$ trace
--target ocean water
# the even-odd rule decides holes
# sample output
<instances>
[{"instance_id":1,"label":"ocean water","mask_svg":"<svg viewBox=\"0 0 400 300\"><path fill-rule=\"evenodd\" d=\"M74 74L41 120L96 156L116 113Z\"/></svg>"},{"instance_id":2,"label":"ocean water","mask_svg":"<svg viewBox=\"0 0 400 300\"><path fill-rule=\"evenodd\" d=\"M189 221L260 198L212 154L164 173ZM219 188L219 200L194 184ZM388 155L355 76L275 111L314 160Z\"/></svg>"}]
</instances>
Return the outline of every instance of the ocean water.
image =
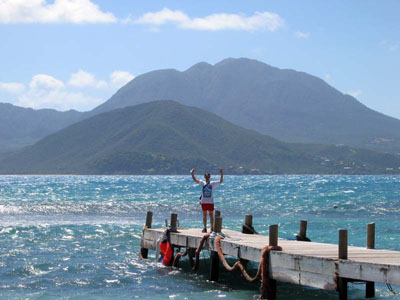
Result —
<instances>
[{"instance_id":1,"label":"ocean water","mask_svg":"<svg viewBox=\"0 0 400 300\"><path fill-rule=\"evenodd\" d=\"M178 213L180 226L187 228L202 226L201 210L198 204L200 189L189 176L0 176L0 299L232 299L257 299L259 292L259 284L245 282L238 273L229 273L221 269L219 283L208 282L209 252L203 251L199 272L190 272L190 265L186 258L182 260L179 268L165 267L154 261L154 254L150 251L149 260L139 260L140 238L147 210L153 211L153 227L161 227L172 212ZM338 228L348 228L350 245L365 246L366 223L376 222L376 248L400 250L400 176L226 176L223 185L216 190L216 209L221 210L225 228L240 230L246 214L253 214L253 225L260 234L267 234L269 224L279 224L279 237L292 238L297 233L300 219L308 219L308 235L313 241L337 243ZM337 293L288 284L278 283L278 299L337 299ZM384 284L377 284L376 299L400 299L400 295L391 293ZM364 285L349 284L349 299L363 299ZM400 287L393 286L394 290L400 293Z\"/></svg>"}]
</instances>

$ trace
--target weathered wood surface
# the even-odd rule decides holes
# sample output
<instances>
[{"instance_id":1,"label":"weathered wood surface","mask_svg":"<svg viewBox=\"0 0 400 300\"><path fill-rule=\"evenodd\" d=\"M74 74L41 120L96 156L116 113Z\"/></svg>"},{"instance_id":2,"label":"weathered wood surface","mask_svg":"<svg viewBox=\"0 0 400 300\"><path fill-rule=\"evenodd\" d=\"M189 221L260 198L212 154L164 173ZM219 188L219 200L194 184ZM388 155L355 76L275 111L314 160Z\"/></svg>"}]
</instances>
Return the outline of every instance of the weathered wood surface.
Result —
<instances>
[{"instance_id":1,"label":"weathered wood surface","mask_svg":"<svg viewBox=\"0 0 400 300\"><path fill-rule=\"evenodd\" d=\"M348 260L338 260L338 245L331 244L279 239L278 243L284 251L272 251L270 255L271 277L277 280L324 289L337 290L337 277L349 278L355 280L379 282L394 284L400 284L400 251L370 249L348 246ZM230 230L224 229L223 233L226 237L221 242L223 254L260 263L261 251L269 242L269 237L260 235L249 235ZM200 229L179 229L177 233L171 233L171 241L173 245L184 247L197 248L203 235ZM157 240L162 234L165 229L146 229L144 233L142 246L155 251ZM211 236L206 246L209 250L216 251L213 235Z\"/></svg>"}]
</instances>

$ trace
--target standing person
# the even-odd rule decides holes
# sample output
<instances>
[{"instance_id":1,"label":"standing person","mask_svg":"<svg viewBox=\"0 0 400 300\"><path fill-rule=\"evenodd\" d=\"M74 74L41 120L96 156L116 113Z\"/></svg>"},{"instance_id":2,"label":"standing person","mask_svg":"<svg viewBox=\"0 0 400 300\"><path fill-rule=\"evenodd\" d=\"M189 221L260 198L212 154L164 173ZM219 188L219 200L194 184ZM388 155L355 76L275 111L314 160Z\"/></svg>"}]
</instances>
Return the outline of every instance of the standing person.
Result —
<instances>
[{"instance_id":1,"label":"standing person","mask_svg":"<svg viewBox=\"0 0 400 300\"><path fill-rule=\"evenodd\" d=\"M195 170L194 167L191 171L193 181L201 185L202 187L202 192L201 196L200 203L202 207L203 215L203 221L204 227L202 231L203 233L207 233L207 211L209 215L211 227L211 231L213 231L214 225L214 215L213 217L214 209L214 192L215 188L219 186L223 181L223 171L221 167L220 172L220 180L211 182L210 179L210 174L208 173L204 174L205 182L196 179L194 174Z\"/></svg>"}]
</instances>

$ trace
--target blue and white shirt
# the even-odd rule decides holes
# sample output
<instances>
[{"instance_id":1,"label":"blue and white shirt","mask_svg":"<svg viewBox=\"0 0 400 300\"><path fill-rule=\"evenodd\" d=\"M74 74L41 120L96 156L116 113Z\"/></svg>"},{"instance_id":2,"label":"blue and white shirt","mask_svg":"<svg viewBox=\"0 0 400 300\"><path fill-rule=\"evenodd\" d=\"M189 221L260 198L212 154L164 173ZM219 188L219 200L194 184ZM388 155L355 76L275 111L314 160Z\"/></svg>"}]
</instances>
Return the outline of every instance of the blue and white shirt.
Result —
<instances>
[{"instance_id":1,"label":"blue and white shirt","mask_svg":"<svg viewBox=\"0 0 400 300\"><path fill-rule=\"evenodd\" d=\"M201 203L204 204L213 204L214 202L214 189L220 185L220 182L219 181L215 181L211 182L208 184L204 181L200 181L199 184L201 185L202 189Z\"/></svg>"}]
</instances>

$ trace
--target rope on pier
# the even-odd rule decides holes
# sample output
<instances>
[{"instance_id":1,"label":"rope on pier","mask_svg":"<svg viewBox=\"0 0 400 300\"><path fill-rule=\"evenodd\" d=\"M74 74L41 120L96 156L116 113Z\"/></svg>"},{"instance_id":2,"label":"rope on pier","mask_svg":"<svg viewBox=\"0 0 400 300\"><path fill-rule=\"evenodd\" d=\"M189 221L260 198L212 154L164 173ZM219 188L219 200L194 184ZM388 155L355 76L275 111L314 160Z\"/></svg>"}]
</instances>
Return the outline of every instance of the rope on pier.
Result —
<instances>
[{"instance_id":1,"label":"rope on pier","mask_svg":"<svg viewBox=\"0 0 400 300\"><path fill-rule=\"evenodd\" d=\"M243 275L249 282L255 282L261 274L261 284L260 291L261 289L261 294L259 299L273 299L273 293L272 289L270 285L269 270L269 254L271 250L282 251L282 248L279 246L270 246L268 245L264 247L261 253L261 260L256 274L253 278L248 274L245 268L242 263L238 261L231 267L227 262L222 251L221 242L222 237L217 235L215 242L217 250L219 257L223 264L226 270L230 271L234 270L239 267Z\"/></svg>"},{"instance_id":2,"label":"rope on pier","mask_svg":"<svg viewBox=\"0 0 400 300\"><path fill-rule=\"evenodd\" d=\"M187 250L183 252L178 252L175 256L173 262L173 267L177 267L179 262L180 258L187 255L188 254L188 250Z\"/></svg>"},{"instance_id":3,"label":"rope on pier","mask_svg":"<svg viewBox=\"0 0 400 300\"><path fill-rule=\"evenodd\" d=\"M215 240L215 242L218 254L221 261L226 270L231 271L235 270L236 268L240 268L241 271L244 277L250 282L255 282L260 275L261 273L261 262L260 264L256 275L253 277L250 276L243 265L240 261L238 261L231 267L226 260L222 251L221 245L221 241L222 237L221 236L217 236Z\"/></svg>"},{"instance_id":4,"label":"rope on pier","mask_svg":"<svg viewBox=\"0 0 400 300\"><path fill-rule=\"evenodd\" d=\"M262 251L261 259L260 263L261 267L261 278L262 276L260 289L261 293L259 299L274 299L275 297L274 292L271 286L271 283L269 275L269 260L270 252L271 250L282 251L282 248L279 246L265 246Z\"/></svg>"},{"instance_id":5,"label":"rope on pier","mask_svg":"<svg viewBox=\"0 0 400 300\"><path fill-rule=\"evenodd\" d=\"M199 258L201 251L202 247L203 248L206 241L210 236L210 234L205 234L201 240L199 245L197 249L196 248L195 257L195 261L194 265L192 269L194 271L198 270L199 266Z\"/></svg>"}]
</instances>

